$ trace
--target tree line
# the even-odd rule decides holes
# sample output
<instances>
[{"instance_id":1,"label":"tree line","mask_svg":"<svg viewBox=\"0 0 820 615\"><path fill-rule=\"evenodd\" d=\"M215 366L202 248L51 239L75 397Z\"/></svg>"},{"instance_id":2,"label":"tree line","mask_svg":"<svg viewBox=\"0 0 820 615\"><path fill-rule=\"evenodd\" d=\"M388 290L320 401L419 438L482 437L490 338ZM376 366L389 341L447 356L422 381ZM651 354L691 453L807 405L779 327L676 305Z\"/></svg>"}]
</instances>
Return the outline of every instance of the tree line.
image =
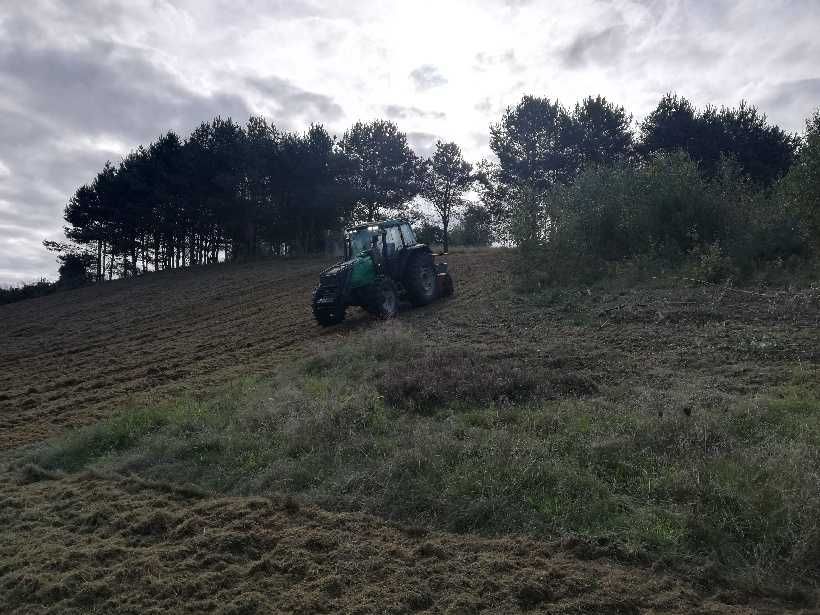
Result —
<instances>
[{"instance_id":1,"label":"tree line","mask_svg":"<svg viewBox=\"0 0 820 615\"><path fill-rule=\"evenodd\" d=\"M261 117L251 117L244 126L220 116L199 125L186 139L171 131L129 153L117 164L107 163L91 182L78 188L64 210L66 243L45 242L61 260L61 277L94 280L260 255L288 255L320 252L348 223L399 214L412 216L424 239L448 244L451 236L461 243L480 245L501 241L522 245L558 245L556 233L580 215L567 205L571 187L593 169L657 170L659 157L683 156L694 165L698 181L717 182L731 163L733 175L755 194L778 189L792 212L805 211L799 204L811 199L802 186L817 180L810 153L817 136L809 130L804 140L781 130L751 105L698 109L684 98L668 94L635 130L632 117L624 108L600 96L589 97L568 108L549 98L526 96L490 127L490 145L495 160L469 164L456 143L437 142L429 160L416 156L401 130L391 121L357 122L338 139L317 123L303 133L282 131ZM428 203L427 215L419 214L419 198ZM620 250L617 257L628 256L631 250Z\"/></svg>"},{"instance_id":2,"label":"tree line","mask_svg":"<svg viewBox=\"0 0 820 615\"><path fill-rule=\"evenodd\" d=\"M706 278L745 274L762 262L804 258L820 248L820 114L808 119L803 137L784 132L745 101L733 108L708 106L700 111L685 99L669 93L633 132L631 118L623 108L598 97L585 99L570 110L547 98L524 97L518 105L507 109L499 123L491 125L490 144L497 161L481 165L481 199L494 214L495 228L514 244L539 251L552 261L551 275L588 269L604 271L613 263L637 257L648 257L675 265L691 259L704 264Z\"/></svg>"}]
</instances>

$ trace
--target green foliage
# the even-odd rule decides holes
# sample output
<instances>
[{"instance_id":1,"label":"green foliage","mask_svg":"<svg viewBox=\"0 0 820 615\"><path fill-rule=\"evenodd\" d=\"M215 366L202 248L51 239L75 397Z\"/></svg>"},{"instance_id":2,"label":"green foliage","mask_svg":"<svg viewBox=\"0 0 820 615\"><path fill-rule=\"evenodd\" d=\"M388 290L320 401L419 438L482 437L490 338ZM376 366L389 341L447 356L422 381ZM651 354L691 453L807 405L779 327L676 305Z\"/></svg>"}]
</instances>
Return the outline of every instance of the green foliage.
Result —
<instances>
[{"instance_id":1,"label":"green foliage","mask_svg":"<svg viewBox=\"0 0 820 615\"><path fill-rule=\"evenodd\" d=\"M588 97L576 104L571 116L570 131L578 169L594 164L610 164L624 162L632 158L634 146L634 138L631 127L632 118L623 107L615 105L600 95L596 97Z\"/></svg>"},{"instance_id":2,"label":"green foliage","mask_svg":"<svg viewBox=\"0 0 820 615\"><path fill-rule=\"evenodd\" d=\"M651 255L665 263L679 264L689 257L695 269L714 279L751 273L761 262L782 262L807 255L811 242L806 239L820 228L813 220L816 198L811 191L818 173L813 169L811 126L799 159L781 188L776 185L793 163L798 140L772 124L755 107L742 102L736 107L696 109L688 100L671 94L663 97L654 111L640 124L640 140L635 143L626 111L601 97L584 99L571 112L550 99L525 96L516 107L508 108L500 122L491 126L491 147L499 162L479 164L477 176L481 200L501 228L494 228L497 238L517 244L529 258L542 251L553 266L589 273L606 271L605 263Z\"/></svg>"},{"instance_id":3,"label":"green foliage","mask_svg":"<svg viewBox=\"0 0 820 615\"><path fill-rule=\"evenodd\" d=\"M742 175L735 161L724 159L716 176L708 178L701 174L696 163L683 152L657 155L641 165L596 166L585 169L573 184L555 188L547 196L551 235L539 244L551 259L590 261L583 269L595 268L594 262L606 263L647 256L675 266L689 260L698 276L714 281L752 270L759 261L803 255L807 248L795 231L796 223L770 194L760 192Z\"/></svg>"},{"instance_id":4,"label":"green foliage","mask_svg":"<svg viewBox=\"0 0 820 615\"><path fill-rule=\"evenodd\" d=\"M507 109L500 123L490 126L490 146L499 161L499 182L504 185L526 184L539 193L554 183L571 181L576 165L571 148L570 115L558 102L545 98L525 96L516 107Z\"/></svg>"},{"instance_id":5,"label":"green foliage","mask_svg":"<svg viewBox=\"0 0 820 615\"><path fill-rule=\"evenodd\" d=\"M798 217L802 222L804 231L810 236L816 247L820 250L820 110L814 113L812 117L807 120L805 134L798 155L798 159L789 172L782 185L782 194L789 211Z\"/></svg>"},{"instance_id":6,"label":"green foliage","mask_svg":"<svg viewBox=\"0 0 820 615\"><path fill-rule=\"evenodd\" d=\"M420 223L415 225L414 230L418 242L430 245L443 244L444 232L440 226L432 223L426 219L423 219Z\"/></svg>"},{"instance_id":7,"label":"green foliage","mask_svg":"<svg viewBox=\"0 0 820 615\"><path fill-rule=\"evenodd\" d=\"M64 287L73 287L85 285L92 281L92 277L89 271L93 263L93 257L89 254L85 254L67 253L60 256L61 265L58 270L59 276L59 284Z\"/></svg>"},{"instance_id":8,"label":"green foliage","mask_svg":"<svg viewBox=\"0 0 820 615\"><path fill-rule=\"evenodd\" d=\"M735 269L731 260L726 255L718 240L710 244L699 245L692 248L689 253L690 261L692 264L692 274L696 279L714 283L721 282L734 277Z\"/></svg>"},{"instance_id":9,"label":"green foliage","mask_svg":"<svg viewBox=\"0 0 820 615\"><path fill-rule=\"evenodd\" d=\"M435 146L436 150L432 157L423 163L421 174L421 194L429 201L441 222L443 248L447 253L449 245L449 231L452 218L460 213L466 205L463 195L473 183L472 166L464 160L460 148L454 142L446 143L437 141Z\"/></svg>"},{"instance_id":10,"label":"green foliage","mask_svg":"<svg viewBox=\"0 0 820 615\"><path fill-rule=\"evenodd\" d=\"M57 445L47 444L37 454L37 462L47 468L56 468L66 471L75 471L87 466L91 462L110 456L135 446L151 432L167 424L180 415L178 410L185 405L181 401L179 406L151 406L128 410L110 419L73 432Z\"/></svg>"},{"instance_id":11,"label":"green foliage","mask_svg":"<svg viewBox=\"0 0 820 615\"><path fill-rule=\"evenodd\" d=\"M372 218L385 209L398 210L417 193L416 181L417 161L404 136L392 122L357 123L338 143L321 125L313 125L304 133L281 132L261 117L251 117L244 127L227 118L218 117L197 127L185 141L171 131L129 153L118 166L107 164L90 184L79 187L65 208L66 236L81 249L65 251L62 258L81 253L94 278L135 275L142 272L256 256L263 253L281 255L320 251L328 234L339 231L353 216Z\"/></svg>"},{"instance_id":12,"label":"green foliage","mask_svg":"<svg viewBox=\"0 0 820 615\"><path fill-rule=\"evenodd\" d=\"M127 155L119 165L106 164L93 182L78 189L65 208L66 236L78 246L62 256L81 255L88 276L98 280L154 270L269 254L283 255L320 251L328 238L352 218L373 219L389 212L407 211L407 203L421 191L433 205L441 222L441 238L431 226L429 236L448 245L452 229L457 242L468 246L510 241L529 250L550 245L551 254L566 261L625 258L652 252L672 261L717 241L741 273L760 260L786 261L820 240L817 211L818 119L810 121L798 158L785 182L777 183L794 162L797 139L774 126L750 104L698 110L687 99L667 94L641 125L637 141L627 110L600 96L588 97L569 109L552 99L526 96L490 128L490 146L498 162L482 162L473 170L455 143L437 143L434 157L421 164L396 124L381 120L355 124L337 141L319 124L302 134L282 132L261 117L251 117L245 127L221 116L200 125L184 140L171 131ZM475 185L482 205L467 204L464 193ZM79 261L74 260L64 280L81 280ZM581 236L565 228L584 221L593 227ZM579 193L596 199L587 212L580 210ZM603 202L607 181L613 181L612 203ZM584 184L573 197L574 183Z\"/></svg>"},{"instance_id":13,"label":"green foliage","mask_svg":"<svg viewBox=\"0 0 820 615\"><path fill-rule=\"evenodd\" d=\"M36 282L15 287L11 286L7 288L0 288L0 305L48 295L58 290L57 285L43 278Z\"/></svg>"},{"instance_id":14,"label":"green foliage","mask_svg":"<svg viewBox=\"0 0 820 615\"><path fill-rule=\"evenodd\" d=\"M667 94L641 124L641 140L639 148L646 155L661 152L685 151L693 160L698 162L703 172L710 177L720 173L721 158L730 157L736 160L743 173L759 185L770 187L787 172L794 159L797 139L768 122L766 116L758 112L757 108L743 101L735 108L723 107L719 109L708 105L702 112L698 110L685 98Z\"/></svg>"},{"instance_id":15,"label":"green foliage","mask_svg":"<svg viewBox=\"0 0 820 615\"><path fill-rule=\"evenodd\" d=\"M352 191L355 205L355 217L362 221L376 220L386 210L395 212L419 192L416 183L418 160L408 144L406 137L393 122L382 120L376 120L369 123L358 122L344 134L339 144L341 152L351 161L352 171L345 179Z\"/></svg>"},{"instance_id":16,"label":"green foliage","mask_svg":"<svg viewBox=\"0 0 820 615\"><path fill-rule=\"evenodd\" d=\"M459 220L451 231L451 240L454 245L482 247L491 245L495 239L496 234L491 214L487 208L478 203L470 203L465 208Z\"/></svg>"},{"instance_id":17,"label":"green foliage","mask_svg":"<svg viewBox=\"0 0 820 615\"><path fill-rule=\"evenodd\" d=\"M633 136L630 128L631 118L624 109L599 96L595 98L587 97L570 111L556 101L526 95L516 107L507 109L501 121L490 127L490 146L499 161L496 173L499 184L510 186L525 184L537 194L554 185L569 183L575 178L582 167L589 164L608 164L626 161L631 156Z\"/></svg>"}]
</instances>

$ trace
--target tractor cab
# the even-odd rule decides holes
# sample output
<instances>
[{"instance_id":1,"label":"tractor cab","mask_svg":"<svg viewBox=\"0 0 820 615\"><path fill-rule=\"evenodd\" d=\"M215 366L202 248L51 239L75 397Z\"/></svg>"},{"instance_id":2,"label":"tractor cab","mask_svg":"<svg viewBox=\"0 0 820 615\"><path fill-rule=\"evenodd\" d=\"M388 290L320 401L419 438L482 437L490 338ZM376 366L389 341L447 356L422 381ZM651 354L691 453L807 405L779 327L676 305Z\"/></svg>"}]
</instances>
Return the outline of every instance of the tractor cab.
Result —
<instances>
[{"instance_id":1,"label":"tractor cab","mask_svg":"<svg viewBox=\"0 0 820 615\"><path fill-rule=\"evenodd\" d=\"M414 233L409 223L399 220L390 220L360 225L348 229L345 234L345 255L346 261L355 258L365 252L369 252L374 245L384 259L391 259L403 250L417 245Z\"/></svg>"}]
</instances>

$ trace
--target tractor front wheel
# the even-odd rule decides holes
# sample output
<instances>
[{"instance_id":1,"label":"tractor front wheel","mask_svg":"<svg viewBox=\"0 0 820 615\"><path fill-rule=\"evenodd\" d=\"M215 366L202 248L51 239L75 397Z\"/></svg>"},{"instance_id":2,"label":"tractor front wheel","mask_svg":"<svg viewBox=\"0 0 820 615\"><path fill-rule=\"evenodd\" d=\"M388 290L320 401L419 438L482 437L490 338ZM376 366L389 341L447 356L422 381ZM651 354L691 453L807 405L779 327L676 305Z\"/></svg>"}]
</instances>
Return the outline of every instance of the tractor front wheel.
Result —
<instances>
[{"instance_id":1,"label":"tractor front wheel","mask_svg":"<svg viewBox=\"0 0 820 615\"><path fill-rule=\"evenodd\" d=\"M334 291L318 287L313 294L312 309L314 317L318 324L322 326L331 326L342 322L345 318L345 309L335 296Z\"/></svg>"},{"instance_id":2,"label":"tractor front wheel","mask_svg":"<svg viewBox=\"0 0 820 615\"><path fill-rule=\"evenodd\" d=\"M394 317L398 312L398 294L392 281L385 279L374 285L373 291L368 311L383 319L388 319Z\"/></svg>"}]
</instances>

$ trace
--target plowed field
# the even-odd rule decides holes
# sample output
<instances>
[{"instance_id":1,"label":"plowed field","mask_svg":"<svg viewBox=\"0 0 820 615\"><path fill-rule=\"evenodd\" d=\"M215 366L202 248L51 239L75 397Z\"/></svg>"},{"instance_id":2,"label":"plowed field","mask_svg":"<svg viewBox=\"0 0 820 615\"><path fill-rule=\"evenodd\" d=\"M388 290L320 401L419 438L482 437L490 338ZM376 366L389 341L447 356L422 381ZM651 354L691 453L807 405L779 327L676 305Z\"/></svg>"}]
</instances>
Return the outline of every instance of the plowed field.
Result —
<instances>
[{"instance_id":1,"label":"plowed field","mask_svg":"<svg viewBox=\"0 0 820 615\"><path fill-rule=\"evenodd\" d=\"M367 323L370 319L355 308L348 310L349 323L326 331L317 326L310 313L310 293L325 262L317 258L282 262L266 262L159 273L142 278L85 288L0 307L0 449L30 443L55 434L72 425L86 423L111 412L134 396L160 394L184 388L194 389L228 380L241 375L263 373L288 360ZM481 309L483 296L497 286L508 286L498 277L508 275L503 253L479 252L449 257L458 277L458 296L448 303L404 314L410 320L443 319L445 328L460 327L471 317L466 310Z\"/></svg>"},{"instance_id":2,"label":"plowed field","mask_svg":"<svg viewBox=\"0 0 820 615\"><path fill-rule=\"evenodd\" d=\"M107 414L133 398L207 386L247 374L259 374L367 325L371 318L352 308L346 325L323 330L314 323L309 306L310 292L325 261L309 259L284 262L264 262L169 272L72 291L0 307L0 449L36 441ZM534 362L557 361L585 367L606 383L627 381L660 383L671 378L704 378L710 384L755 389L782 378L784 370L800 362L816 365L820 358L818 291L762 292L683 285L649 291L639 289L593 294L578 289L575 308L531 301L511 293L510 254L504 251L476 251L448 256L458 286L455 298L401 314L402 319L420 325L432 343L464 342L482 351L490 360L518 356Z\"/></svg>"}]
</instances>

